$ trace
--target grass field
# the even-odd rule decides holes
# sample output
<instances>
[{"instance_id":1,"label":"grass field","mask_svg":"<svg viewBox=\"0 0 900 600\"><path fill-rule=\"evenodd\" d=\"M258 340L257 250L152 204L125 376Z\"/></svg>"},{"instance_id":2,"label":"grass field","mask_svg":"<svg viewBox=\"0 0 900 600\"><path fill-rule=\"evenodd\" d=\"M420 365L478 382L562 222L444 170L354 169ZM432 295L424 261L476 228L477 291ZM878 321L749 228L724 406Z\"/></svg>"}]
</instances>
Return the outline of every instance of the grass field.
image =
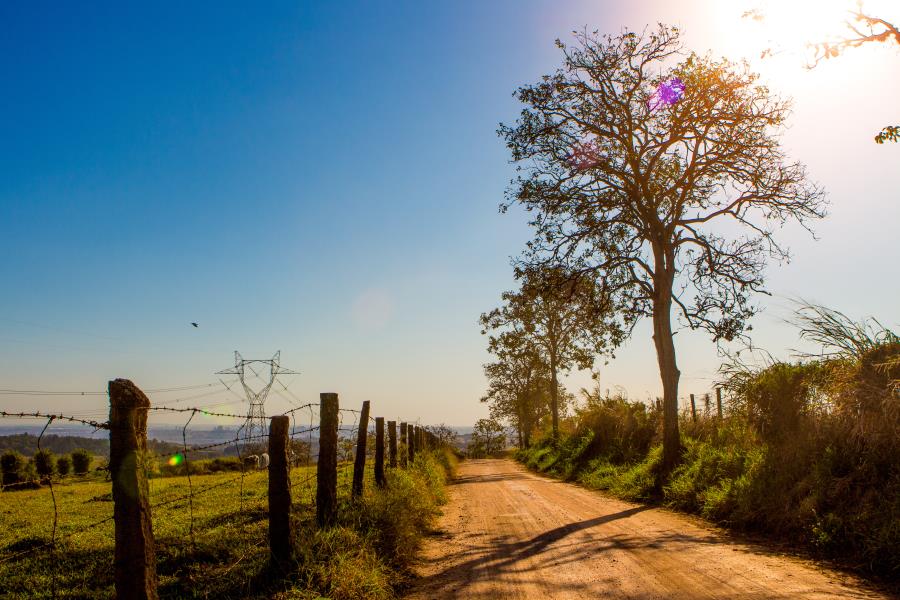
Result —
<instances>
[{"instance_id":1,"label":"grass field","mask_svg":"<svg viewBox=\"0 0 900 600\"><path fill-rule=\"evenodd\" d=\"M150 487L154 536L156 541L160 594L164 597L251 597L261 588L271 588L271 574L267 574L267 471L248 471L241 482L241 474L230 472L190 477L151 478ZM0 493L0 598L49 598L53 596L64 598L113 598L113 506L110 483L96 480L68 481L53 485L58 517L55 549L48 546L53 526L54 512L50 488ZM291 477L298 529L309 526L315 487L315 467L294 468ZM339 497L347 498L352 470L343 464L339 471ZM260 577L267 579L267 585L261 585ZM371 478L371 469L366 469L367 478ZM305 597L296 594L283 597ZM186 498L192 490L193 498Z\"/></svg>"}]
</instances>

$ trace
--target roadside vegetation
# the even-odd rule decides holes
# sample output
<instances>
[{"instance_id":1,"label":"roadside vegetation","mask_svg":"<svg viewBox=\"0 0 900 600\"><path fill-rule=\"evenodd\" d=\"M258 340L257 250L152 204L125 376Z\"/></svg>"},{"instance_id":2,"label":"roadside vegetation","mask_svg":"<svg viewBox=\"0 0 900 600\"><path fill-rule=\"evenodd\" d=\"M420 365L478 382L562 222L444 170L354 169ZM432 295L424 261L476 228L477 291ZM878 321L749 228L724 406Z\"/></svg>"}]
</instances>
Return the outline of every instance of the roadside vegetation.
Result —
<instances>
[{"instance_id":1,"label":"roadside vegetation","mask_svg":"<svg viewBox=\"0 0 900 600\"><path fill-rule=\"evenodd\" d=\"M695 421L688 412L681 415L682 459L668 478L659 478L663 416L656 406L584 391L572 418L566 419L562 437L555 444L549 431L531 447L520 449L518 456L528 467L630 500L656 503L695 514L738 530L764 533L804 547L814 554L895 583L900 579L900 338L873 321L858 324L833 311L809 305L800 311L799 324L804 336L824 344L823 354L791 362L771 361L753 368L733 361L721 369L729 408L721 421L714 412L700 414Z\"/></svg>"},{"instance_id":2,"label":"roadside vegetation","mask_svg":"<svg viewBox=\"0 0 900 600\"><path fill-rule=\"evenodd\" d=\"M444 483L456 460L448 451L421 452L409 469L388 469L386 489L376 488L367 469L365 493L356 504L345 498L340 507L338 524L322 531L314 527L314 484L294 488L296 528L295 565L288 573L275 570L269 563L266 504L267 494L265 471L251 471L243 477L241 494L233 472L212 473L192 483L194 492L209 487L211 492L195 495L189 505L187 477L178 476L150 479L151 504L172 502L153 510L161 598L173 598L386 599L395 598L409 578L408 565L445 500ZM113 521L67 537L69 533L112 516L113 505L108 481L65 481L53 483L58 515L57 544L51 558L49 547L0 563L0 596L7 598L51 598L54 588L58 597L110 598L114 596L112 575ZM47 487L3 494L0 499L6 500L0 513L0 553L4 557L48 544L55 516ZM314 474L315 466L292 469L292 479L299 482ZM350 469L342 469L338 489L349 489Z\"/></svg>"}]
</instances>

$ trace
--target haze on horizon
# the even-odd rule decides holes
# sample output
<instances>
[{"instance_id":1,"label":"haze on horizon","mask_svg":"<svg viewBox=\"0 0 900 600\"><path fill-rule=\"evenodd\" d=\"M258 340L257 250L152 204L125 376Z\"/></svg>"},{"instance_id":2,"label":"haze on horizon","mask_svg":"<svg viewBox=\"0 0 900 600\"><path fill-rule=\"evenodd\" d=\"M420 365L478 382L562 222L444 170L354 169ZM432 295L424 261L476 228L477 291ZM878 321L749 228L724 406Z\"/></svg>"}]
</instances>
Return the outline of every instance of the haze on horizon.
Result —
<instances>
[{"instance_id":1,"label":"haze on horizon","mask_svg":"<svg viewBox=\"0 0 900 600\"><path fill-rule=\"evenodd\" d=\"M776 93L794 98L795 110L784 139L791 157L807 164L811 177L828 190L829 216L816 226L817 241L796 227L781 232L795 258L767 272L772 297L757 297L766 310L753 321L753 343L785 358L800 342L785 323L793 296L814 300L854 317L875 316L891 328L897 322L900 144L875 145L871 138L883 125L897 121L899 52L889 46L861 48L807 71L790 28L760 30L741 15L750 1L727 8L713 0L623 2L505 2L438 5L407 2L381 7L361 2L313 7L280 2L261 13L239 3L182 7L176 20L163 8L2 6L8 33L0 42L0 74L6 83L0 120L0 268L0 389L104 391L107 379L126 376L147 389L216 382L215 372L233 365L233 350L251 358L267 358L280 349L283 364L302 373L285 379L292 397L272 396L272 412L298 398L312 403L322 391L337 391L348 407L370 398L384 415L464 426L485 415L482 364L489 359L476 319L514 285L509 262L531 234L521 210L502 216L497 209L514 169L496 131L498 122L514 122L520 108L510 94L556 69L561 57L553 42L585 27L611 33L660 21L682 27L689 49L750 60ZM657 395L660 384L648 323L643 323L610 365L599 364L601 388L622 389L637 399ZM682 394L709 392L720 358L706 334L681 330L677 337ZM3 395L0 404L14 410L39 408L103 415L105 397L34 397ZM197 400L230 410L243 410L239 397L227 394ZM780 53L764 61L758 55L777 33ZM587 373L569 378L570 391L592 383ZM886 16L900 19L900 8L885 3Z\"/></svg>"}]
</instances>

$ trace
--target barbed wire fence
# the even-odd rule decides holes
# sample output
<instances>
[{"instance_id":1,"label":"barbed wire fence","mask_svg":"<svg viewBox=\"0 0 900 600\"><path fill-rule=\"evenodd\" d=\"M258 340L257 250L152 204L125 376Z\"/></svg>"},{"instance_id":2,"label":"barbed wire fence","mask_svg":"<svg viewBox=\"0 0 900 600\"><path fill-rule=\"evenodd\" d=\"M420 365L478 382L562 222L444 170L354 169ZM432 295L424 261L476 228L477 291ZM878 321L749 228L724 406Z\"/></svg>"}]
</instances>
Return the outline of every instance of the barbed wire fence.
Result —
<instances>
[{"instance_id":1,"label":"barbed wire fence","mask_svg":"<svg viewBox=\"0 0 900 600\"><path fill-rule=\"evenodd\" d=\"M135 533L135 524L121 515L120 507L146 507L147 518L151 515L157 530L150 533L150 550L153 554L153 534L163 540L163 548L177 542L175 536L159 535L165 528L177 530L179 525L163 526L185 519L188 539L182 543L196 553L199 538L211 522L237 514L260 520L268 512L271 531L273 486L269 467L286 462L288 477L287 492L290 512L305 520L324 507L317 506L317 492L322 479L322 464L333 464L334 496L342 502L352 502L372 473L384 469L385 449L393 457L404 451L400 464L412 463L416 447L435 446L438 440L419 426L403 423L401 429L409 435L398 447L396 436L391 436L389 449L379 419L369 416L368 400L361 409L337 408L337 396L323 394L320 403L304 403L285 386L279 392L293 407L273 418L270 433L247 438L242 423L227 440L196 444L189 443L196 416L246 422L247 415L214 409L237 401L217 402L200 406L184 406L179 404L230 390L226 382L152 389L147 393L162 394L209 389L197 394L151 403L143 392L126 380L115 380L130 385L128 414L138 425L132 440L143 452L143 461L114 456L113 436L120 435L111 409L108 420L102 422L100 410L83 410L65 414L46 411L22 412L0 411L0 418L44 421L36 440L38 451L43 450L46 435L54 423L63 422L90 427L93 433L108 431L110 438L110 461L90 472L57 477L57 484L91 483L113 486L112 493L92 498L114 510L84 524L70 525L57 500L53 474L35 481L0 481L0 492L6 493L23 488L48 489L52 518L47 537L33 535L0 545L0 574L42 552L46 552L50 597L57 598L60 590L59 550L78 536L114 524L116 535L104 530L107 552L112 550L117 560L114 584L118 595L126 591L119 586L156 585L157 577L155 560L140 572L118 573L120 554L134 556L148 552L147 541ZM159 459L147 450L147 423L154 415L184 415L179 452L172 452L161 473ZM321 445L325 396L334 396L337 419L332 433L336 443L327 449ZM224 568L227 574L255 552L264 553L266 538L259 536L234 551L239 555ZM46 396L101 396L108 392L62 392L2 389L0 395ZM286 420L283 456L271 456L263 450L280 447L270 438L277 418ZM116 486L129 477L135 478L137 489L124 493ZM213 465L219 480L204 485L203 479ZM219 514L211 516L204 500L209 504L217 504ZM123 398L113 398L113 381L108 394L112 405ZM97 471L105 472L106 482L97 480ZM236 475L228 477L217 470L233 470ZM323 452L332 455L333 461L321 460ZM127 532L121 543L119 532ZM268 494L258 493L268 487ZM270 550L276 560L274 545Z\"/></svg>"}]
</instances>

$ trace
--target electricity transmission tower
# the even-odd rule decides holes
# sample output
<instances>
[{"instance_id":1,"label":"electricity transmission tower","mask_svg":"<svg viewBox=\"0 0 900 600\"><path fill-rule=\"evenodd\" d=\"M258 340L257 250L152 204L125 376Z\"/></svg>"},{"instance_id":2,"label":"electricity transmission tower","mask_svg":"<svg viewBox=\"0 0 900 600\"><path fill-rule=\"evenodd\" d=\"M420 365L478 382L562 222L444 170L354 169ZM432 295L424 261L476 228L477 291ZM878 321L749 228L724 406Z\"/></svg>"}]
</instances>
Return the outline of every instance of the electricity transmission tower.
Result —
<instances>
[{"instance_id":1,"label":"electricity transmission tower","mask_svg":"<svg viewBox=\"0 0 900 600\"><path fill-rule=\"evenodd\" d=\"M233 374L238 376L246 395L249 405L247 419L244 425L244 439L246 445L261 444L268 430L264 405L266 398L278 375L299 373L280 367L280 351L276 352L272 359L267 360L257 359L248 360L243 358L239 352L235 351L235 366L217 373L218 374ZM248 384L247 378L249 374L262 382L263 386L257 389ZM268 378L264 377L265 367L268 367Z\"/></svg>"}]
</instances>

